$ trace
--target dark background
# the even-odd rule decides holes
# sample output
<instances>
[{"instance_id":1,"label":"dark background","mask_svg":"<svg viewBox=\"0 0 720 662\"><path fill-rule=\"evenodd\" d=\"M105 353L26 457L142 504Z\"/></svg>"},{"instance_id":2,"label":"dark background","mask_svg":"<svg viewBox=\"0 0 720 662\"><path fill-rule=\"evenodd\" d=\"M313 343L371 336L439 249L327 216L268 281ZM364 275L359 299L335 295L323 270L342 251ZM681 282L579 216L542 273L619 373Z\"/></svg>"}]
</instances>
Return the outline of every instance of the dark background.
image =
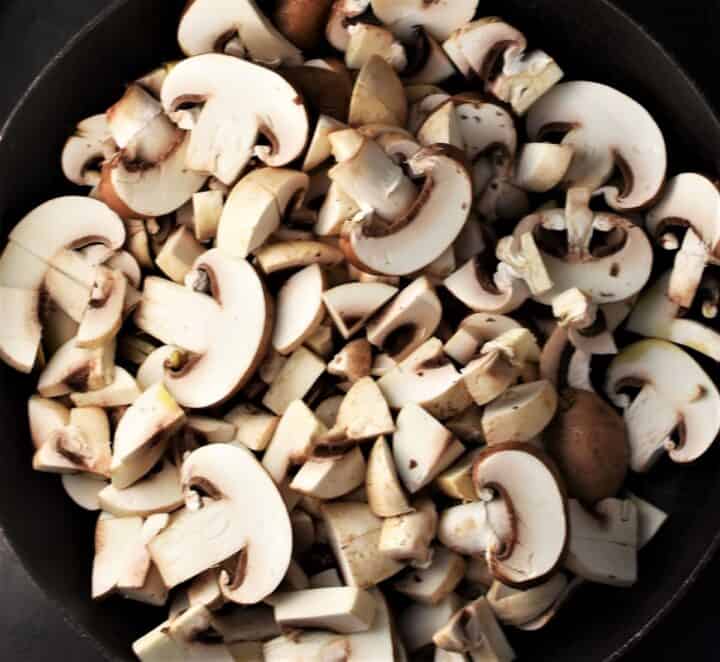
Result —
<instances>
[{"instance_id":1,"label":"dark background","mask_svg":"<svg viewBox=\"0 0 720 662\"><path fill-rule=\"evenodd\" d=\"M108 0L0 0L0 70L2 74L3 92L0 96L0 124L34 76L75 31L107 4ZM57 611L30 582L0 535L0 660L18 660L24 662L45 662L52 657L79 662L97 660L97 651L72 631ZM698 82L716 108L720 108L720 84L717 79L720 62L720 0L617 0L617 4L645 25L685 67ZM720 624L715 599L720 583L720 558L702 574L698 583L680 603L670 617L627 657L628 662L683 660L690 662L708 662L720 659L717 629ZM88 94L92 94L92 81L88 81ZM588 627L592 627L592 615L588 614Z\"/></svg>"}]
</instances>

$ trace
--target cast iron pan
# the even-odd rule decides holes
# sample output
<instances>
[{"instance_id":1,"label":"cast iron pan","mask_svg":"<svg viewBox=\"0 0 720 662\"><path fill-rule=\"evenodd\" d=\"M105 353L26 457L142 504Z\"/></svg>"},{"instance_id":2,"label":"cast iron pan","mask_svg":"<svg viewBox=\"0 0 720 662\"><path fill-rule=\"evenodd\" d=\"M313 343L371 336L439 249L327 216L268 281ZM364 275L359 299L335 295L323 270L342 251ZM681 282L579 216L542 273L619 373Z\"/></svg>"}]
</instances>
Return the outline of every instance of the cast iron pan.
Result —
<instances>
[{"instance_id":1,"label":"cast iron pan","mask_svg":"<svg viewBox=\"0 0 720 662\"><path fill-rule=\"evenodd\" d=\"M118 0L80 32L38 77L13 112L0 137L0 210L4 234L30 209L50 197L73 191L60 175L59 158L64 141L78 120L107 108L122 93L123 84L177 54L175 30L184 0ZM619 659L671 609L701 571L720 543L720 449L715 448L696 464L685 468L662 463L649 476L635 481L633 488L671 513L670 520L655 541L642 553L640 582L631 590L590 587L583 589L561 616L543 632L512 637L521 659L558 662L606 662ZM162 621L166 612L119 600L94 605L89 598L94 518L77 509L66 497L57 478L31 471L31 446L26 420L26 402L35 382L0 366L0 418L4 427L0 467L0 526L32 578L67 616L79 634L95 641L102 659L131 661L130 642ZM720 155L720 124L696 87L663 49L636 24L604 0L482 0L482 13L501 15L527 33L530 41L554 55L570 76L610 83L639 100L658 120L669 142L672 173L690 169L717 174L716 155Z\"/></svg>"}]
</instances>

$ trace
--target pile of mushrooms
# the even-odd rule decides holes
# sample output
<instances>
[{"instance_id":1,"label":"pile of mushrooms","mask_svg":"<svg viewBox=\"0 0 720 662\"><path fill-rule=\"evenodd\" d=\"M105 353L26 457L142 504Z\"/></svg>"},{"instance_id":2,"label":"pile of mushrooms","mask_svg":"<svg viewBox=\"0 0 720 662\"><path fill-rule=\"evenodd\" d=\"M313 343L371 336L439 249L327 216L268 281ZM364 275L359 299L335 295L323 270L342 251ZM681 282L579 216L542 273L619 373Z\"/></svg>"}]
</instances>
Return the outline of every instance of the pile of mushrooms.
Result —
<instances>
[{"instance_id":1,"label":"pile of mushrooms","mask_svg":"<svg viewBox=\"0 0 720 662\"><path fill-rule=\"evenodd\" d=\"M61 475L63 488L80 507L97 513L92 599L116 596L170 609L164 622L132 646L140 660L384 661L433 658L437 662L513 660L512 629L538 630L550 622L579 586L592 582L627 588L637 581L638 554L665 522L666 513L625 489L627 472L649 472L662 455L681 465L701 458L720 432L720 393L703 368L704 356L720 361L720 278L720 194L712 180L689 172L666 180L667 156L663 135L648 111L621 92L594 81L561 82L564 73L550 55L530 48L522 32L498 18L475 18L478 0L279 0L274 16L264 16L252 0L193 0L182 15L177 38L186 57L139 77L110 110L80 122L61 155L63 172L82 191L46 202L17 223L0 258L0 355L10 366L39 380L28 407L34 469ZM592 372L604 356L610 368Z\"/></svg>"}]
</instances>

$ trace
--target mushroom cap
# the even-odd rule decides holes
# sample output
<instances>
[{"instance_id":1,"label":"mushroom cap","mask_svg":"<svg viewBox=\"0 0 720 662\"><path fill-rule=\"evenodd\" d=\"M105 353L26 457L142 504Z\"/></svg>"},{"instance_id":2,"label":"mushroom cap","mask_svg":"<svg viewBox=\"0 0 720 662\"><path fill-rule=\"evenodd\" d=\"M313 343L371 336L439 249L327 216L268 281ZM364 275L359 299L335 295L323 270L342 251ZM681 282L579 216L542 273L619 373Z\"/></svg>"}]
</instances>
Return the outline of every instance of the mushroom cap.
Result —
<instances>
[{"instance_id":1,"label":"mushroom cap","mask_svg":"<svg viewBox=\"0 0 720 662\"><path fill-rule=\"evenodd\" d=\"M212 173L225 184L231 184L254 155L270 166L283 166L297 158L305 147L309 131L309 123L305 106L293 87L278 74L260 66L226 55L206 54L189 58L176 65L166 79L162 92L162 101L166 112L171 112L187 100L204 104L190 138L186 162L188 168ZM270 140L272 147L255 146L259 132L265 134ZM248 97L247 90L262 89L264 94Z\"/></svg>"},{"instance_id":2,"label":"mushroom cap","mask_svg":"<svg viewBox=\"0 0 720 662\"><path fill-rule=\"evenodd\" d=\"M568 131L562 142L574 148L574 157L565 178L567 187L582 187L603 192L608 205L617 210L631 210L647 206L659 195L665 179L667 160L665 140L655 121L641 105L621 92L602 84L584 81L576 81L558 85L541 98L530 110L527 120L528 134L532 140L541 139L545 131L563 129ZM604 186L616 168L620 168L624 181L623 191L611 184Z\"/></svg>"},{"instance_id":3,"label":"mushroom cap","mask_svg":"<svg viewBox=\"0 0 720 662\"><path fill-rule=\"evenodd\" d=\"M720 393L713 382L695 360L681 348L662 340L644 340L626 347L611 363L606 376L605 390L612 401L623 409L631 453L630 465L633 471L648 471L665 449L674 462L685 463L694 461L709 449L720 432ZM621 391L626 387L641 387L639 394L632 401ZM674 435L679 437L675 442Z\"/></svg>"},{"instance_id":4,"label":"mushroom cap","mask_svg":"<svg viewBox=\"0 0 720 662\"><path fill-rule=\"evenodd\" d=\"M373 232L371 226L363 223L353 225L345 230L341 241L341 245L349 260L362 270L388 275L402 276L417 272L440 257L459 235L467 220L472 203L472 181L458 154L448 147L436 145L419 151L407 164L412 174L425 177L425 184L416 201L403 217L393 223L386 232Z\"/></svg>"},{"instance_id":5,"label":"mushroom cap","mask_svg":"<svg viewBox=\"0 0 720 662\"><path fill-rule=\"evenodd\" d=\"M425 0L371 0L371 7L376 16L399 37L406 40L412 37L417 26L421 26L434 38L440 41L447 39L449 35L472 19L478 6L478 0L439 0L429 3Z\"/></svg>"},{"instance_id":6,"label":"mushroom cap","mask_svg":"<svg viewBox=\"0 0 720 662\"><path fill-rule=\"evenodd\" d=\"M270 66L277 66L281 64L300 65L303 61L302 53L280 33L253 0L239 0L229 3L224 0L191 0L185 8L178 28L178 40L181 48L188 57L216 51L228 41L228 37L237 39L251 60Z\"/></svg>"},{"instance_id":7,"label":"mushroom cap","mask_svg":"<svg viewBox=\"0 0 720 662\"><path fill-rule=\"evenodd\" d=\"M512 513L513 529L511 539L503 540L504 546L490 546L487 551L488 565L495 578L511 587L524 588L538 584L554 572L564 557L568 541L567 499L561 479L551 460L533 445L520 443L511 443L485 449L477 458L473 473L477 493L482 496L487 490L494 491Z\"/></svg>"}]
</instances>

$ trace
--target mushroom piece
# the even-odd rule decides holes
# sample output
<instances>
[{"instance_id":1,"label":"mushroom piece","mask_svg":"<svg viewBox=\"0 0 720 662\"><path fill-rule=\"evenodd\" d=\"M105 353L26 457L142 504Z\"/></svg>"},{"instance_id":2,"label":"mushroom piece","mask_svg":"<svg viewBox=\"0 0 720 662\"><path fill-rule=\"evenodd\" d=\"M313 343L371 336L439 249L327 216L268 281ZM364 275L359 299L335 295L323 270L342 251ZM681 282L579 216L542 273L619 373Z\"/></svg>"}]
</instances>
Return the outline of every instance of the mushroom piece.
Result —
<instances>
[{"instance_id":1,"label":"mushroom piece","mask_svg":"<svg viewBox=\"0 0 720 662\"><path fill-rule=\"evenodd\" d=\"M104 267L97 267L95 279L89 302L79 326L75 341L78 347L85 348L95 348L105 345L115 337L121 328L128 284L127 278L120 271L108 269Z\"/></svg>"},{"instance_id":2,"label":"mushroom piece","mask_svg":"<svg viewBox=\"0 0 720 662\"><path fill-rule=\"evenodd\" d=\"M445 425L462 441L475 444L485 444L481 423L482 415L482 409L476 405L472 405L464 411L452 417L445 422Z\"/></svg>"},{"instance_id":3,"label":"mushroom piece","mask_svg":"<svg viewBox=\"0 0 720 662\"><path fill-rule=\"evenodd\" d=\"M273 15L274 22L282 34L294 44L304 50L316 50L323 40L325 28L333 0L282 0L277 6Z\"/></svg>"},{"instance_id":4,"label":"mushroom piece","mask_svg":"<svg viewBox=\"0 0 720 662\"><path fill-rule=\"evenodd\" d=\"M545 582L535 587L522 591L505 586L501 582L495 581L486 596L488 602L497 618L503 623L520 627L535 620L549 610L567 588L569 582L563 573L556 573Z\"/></svg>"},{"instance_id":5,"label":"mushroom piece","mask_svg":"<svg viewBox=\"0 0 720 662\"><path fill-rule=\"evenodd\" d=\"M254 405L245 403L235 406L224 418L236 427L236 443L241 444L253 451L264 451L269 444L274 434L280 419L278 416L269 413Z\"/></svg>"},{"instance_id":6,"label":"mushroom piece","mask_svg":"<svg viewBox=\"0 0 720 662\"><path fill-rule=\"evenodd\" d=\"M457 594L451 592L446 598L434 605L415 603L410 605L399 614L398 621L398 627L402 640L407 648L408 653L412 654L431 643L436 632L446 625L455 612L462 607L463 602Z\"/></svg>"},{"instance_id":7,"label":"mushroom piece","mask_svg":"<svg viewBox=\"0 0 720 662\"><path fill-rule=\"evenodd\" d=\"M331 46L342 52L346 51L350 38L349 27L355 23L360 22L362 15L370 8L370 0L335 0L332 6L326 29L326 37Z\"/></svg>"},{"instance_id":8,"label":"mushroom piece","mask_svg":"<svg viewBox=\"0 0 720 662\"><path fill-rule=\"evenodd\" d=\"M148 277L145 281L143 300L135 314L134 320L138 328L165 343L183 348L188 354L176 369L166 370L164 382L173 396L181 405L191 408L205 408L224 402L245 385L263 358L269 344L273 320L272 306L259 276L249 263L226 257L217 248L207 252L197 260L190 275L195 282L208 284L209 295L154 277Z\"/></svg>"},{"instance_id":9,"label":"mushroom piece","mask_svg":"<svg viewBox=\"0 0 720 662\"><path fill-rule=\"evenodd\" d=\"M397 427L393 439L393 454L398 473L407 490L413 494L429 483L440 473L454 462L465 451L464 447L449 431L417 404L407 404L401 410L397 419Z\"/></svg>"},{"instance_id":10,"label":"mushroom piece","mask_svg":"<svg viewBox=\"0 0 720 662\"><path fill-rule=\"evenodd\" d=\"M434 643L440 648L454 652L469 652L473 660L495 660L499 662L512 662L516 656L497 621L489 602L484 596L457 611L445 626L433 636Z\"/></svg>"},{"instance_id":11,"label":"mushroom piece","mask_svg":"<svg viewBox=\"0 0 720 662\"><path fill-rule=\"evenodd\" d=\"M339 352L335 356L328 365L328 373L343 378L351 383L355 383L361 379L370 375L373 362L372 349L369 342L364 339L358 339L349 343Z\"/></svg>"},{"instance_id":12,"label":"mushroom piece","mask_svg":"<svg viewBox=\"0 0 720 662\"><path fill-rule=\"evenodd\" d=\"M216 238L219 225L225 201L225 196L223 192L218 190L207 190L195 194L192 199L192 227L196 239L201 242L210 241Z\"/></svg>"},{"instance_id":13,"label":"mushroom piece","mask_svg":"<svg viewBox=\"0 0 720 662\"><path fill-rule=\"evenodd\" d=\"M574 573L590 581L622 587L632 586L637 580L638 513L635 504L629 500L607 499L596 505L594 512L588 512L576 500L569 500L570 535L568 553L564 566Z\"/></svg>"},{"instance_id":14,"label":"mushroom piece","mask_svg":"<svg viewBox=\"0 0 720 662\"><path fill-rule=\"evenodd\" d=\"M343 225L347 222L350 221L360 213L360 209L352 199L342 190L335 182L331 183L326 196L318 213L318 220L314 228L314 232L318 237L335 236L340 236Z\"/></svg>"},{"instance_id":15,"label":"mushroom piece","mask_svg":"<svg viewBox=\"0 0 720 662\"><path fill-rule=\"evenodd\" d=\"M453 335L444 345L444 353L461 365L467 365L482 349L487 342L495 339L510 331L523 328L520 324L511 318L506 316L483 313L477 313L467 317L462 321Z\"/></svg>"},{"instance_id":16,"label":"mushroom piece","mask_svg":"<svg viewBox=\"0 0 720 662\"><path fill-rule=\"evenodd\" d=\"M667 513L645 500L627 491L627 497L635 505L638 515L638 550L643 549L655 537L666 521L668 517Z\"/></svg>"},{"instance_id":17,"label":"mushroom piece","mask_svg":"<svg viewBox=\"0 0 720 662\"><path fill-rule=\"evenodd\" d=\"M323 298L325 305L330 316L343 337L348 339L357 333L368 320L398 292L398 288L382 283L347 283L324 292Z\"/></svg>"},{"instance_id":18,"label":"mushroom piece","mask_svg":"<svg viewBox=\"0 0 720 662\"><path fill-rule=\"evenodd\" d=\"M106 159L112 157L116 150L116 145L110 133L105 113L87 118L78 124L73 134L64 145L62 156L62 167L65 177L72 182L80 186L97 186L100 181L100 171L99 164Z\"/></svg>"},{"instance_id":19,"label":"mushroom piece","mask_svg":"<svg viewBox=\"0 0 720 662\"><path fill-rule=\"evenodd\" d=\"M490 17L471 22L455 30L442 45L444 49L459 70L467 77L476 74L485 82L485 90L499 99L510 104L517 115L523 115L563 78L564 73L550 56L540 50L526 54L527 40L521 32L498 18ZM495 66L501 55L503 63L501 68Z\"/></svg>"},{"instance_id":20,"label":"mushroom piece","mask_svg":"<svg viewBox=\"0 0 720 662\"><path fill-rule=\"evenodd\" d=\"M234 605L221 611L212 614L212 629L220 635L227 644L251 641L264 641L280 635L280 629L274 618L273 609L265 605L259 604L254 606L238 607Z\"/></svg>"},{"instance_id":21,"label":"mushroom piece","mask_svg":"<svg viewBox=\"0 0 720 662\"><path fill-rule=\"evenodd\" d=\"M188 100L204 104L195 126L191 132L185 163L189 169L211 173L228 186L233 183L252 157L256 156L269 166L283 166L298 157L304 148L308 137L309 127L307 114L295 91L282 77L268 69L226 55L206 54L193 57L181 62L172 69L163 86L162 99L164 110L171 113ZM265 89L267 94L254 96L252 104L248 104L246 93L248 89ZM259 133L267 136L272 146L255 146ZM192 7L202 6L206 0L196 0Z\"/></svg>"},{"instance_id":22,"label":"mushroom piece","mask_svg":"<svg viewBox=\"0 0 720 662\"><path fill-rule=\"evenodd\" d=\"M69 397L76 407L88 407L92 406L105 408L118 407L132 404L142 394L136 381L128 372L119 366L114 367L114 379L108 386L95 391L71 393Z\"/></svg>"},{"instance_id":23,"label":"mushroom piece","mask_svg":"<svg viewBox=\"0 0 720 662\"><path fill-rule=\"evenodd\" d=\"M521 188L527 191L537 193L546 193L561 184L569 169L574 155L574 148L567 144L558 145L551 143L527 143L523 147L517 160L515 183Z\"/></svg>"},{"instance_id":24,"label":"mushroom piece","mask_svg":"<svg viewBox=\"0 0 720 662\"><path fill-rule=\"evenodd\" d=\"M281 627L288 628L293 627L323 629L346 634L369 631L376 613L376 602L368 591L354 587L332 587L330 588L311 589L273 595L272 601L276 621Z\"/></svg>"},{"instance_id":25,"label":"mushroom piece","mask_svg":"<svg viewBox=\"0 0 720 662\"><path fill-rule=\"evenodd\" d=\"M440 420L446 420L466 410L473 402L460 373L455 368L442 351L442 341L433 337L422 345L403 361L378 380L378 384L391 408L399 410L409 404L421 405L430 415Z\"/></svg>"},{"instance_id":26,"label":"mushroom piece","mask_svg":"<svg viewBox=\"0 0 720 662\"><path fill-rule=\"evenodd\" d=\"M490 501L478 500L449 508L441 514L438 529L438 538L445 547L459 554L480 558L487 558L493 548L505 546L505 541L513 537L513 513L503 498Z\"/></svg>"},{"instance_id":27,"label":"mushroom piece","mask_svg":"<svg viewBox=\"0 0 720 662\"><path fill-rule=\"evenodd\" d=\"M377 383L370 377L364 377L352 385L342 402L338 411L335 427L340 430L349 441L363 441L394 432L395 426L386 400Z\"/></svg>"},{"instance_id":28,"label":"mushroom piece","mask_svg":"<svg viewBox=\"0 0 720 662\"><path fill-rule=\"evenodd\" d=\"M435 483L439 490L449 497L464 501L475 501L477 497L472 479L472 472L475 461L479 455L480 449L467 453L461 460L438 476Z\"/></svg>"},{"instance_id":29,"label":"mushroom piece","mask_svg":"<svg viewBox=\"0 0 720 662\"><path fill-rule=\"evenodd\" d=\"M375 15L399 37L404 40L411 39L417 26L422 26L433 38L443 42L451 33L471 20L476 12L478 0L462 0L458 2L442 2L429 4L421 0L403 0L399 1L385 0L371 0L371 6Z\"/></svg>"},{"instance_id":30,"label":"mushroom piece","mask_svg":"<svg viewBox=\"0 0 720 662\"><path fill-rule=\"evenodd\" d=\"M339 587L344 586L337 570L333 568L316 574L310 577L310 588L323 588Z\"/></svg>"},{"instance_id":31,"label":"mushroom piece","mask_svg":"<svg viewBox=\"0 0 720 662\"><path fill-rule=\"evenodd\" d=\"M296 509L290 515L291 524L293 532L293 539L294 551L296 554L305 552L312 548L316 540L314 519L308 513L303 510Z\"/></svg>"},{"instance_id":32,"label":"mushroom piece","mask_svg":"<svg viewBox=\"0 0 720 662\"><path fill-rule=\"evenodd\" d=\"M238 604L254 604L271 594L281 582L289 566L292 547L292 531L286 507L275 484L251 453L225 444L215 444L195 450L185 461L182 468L182 484L187 494L197 489L208 495L199 511L186 510L149 544L150 552L167 586L171 588L240 552L241 562L233 577L226 571L221 572L220 585L226 598Z\"/></svg>"},{"instance_id":33,"label":"mushroom piece","mask_svg":"<svg viewBox=\"0 0 720 662\"><path fill-rule=\"evenodd\" d=\"M267 245L256 253L257 264L266 275L285 270L308 266L314 264L331 267L340 264L344 258L342 251L334 246L320 241L302 240L292 240Z\"/></svg>"},{"instance_id":34,"label":"mushroom piece","mask_svg":"<svg viewBox=\"0 0 720 662\"><path fill-rule=\"evenodd\" d=\"M364 484L366 467L363 455L359 447L355 448L342 455L326 457L316 455L305 462L295 476L290 484L291 489L302 494L324 500L331 500L347 494Z\"/></svg>"},{"instance_id":35,"label":"mushroom piece","mask_svg":"<svg viewBox=\"0 0 720 662\"><path fill-rule=\"evenodd\" d=\"M643 229L624 217L606 213L597 213L590 209L590 189L572 189L568 192L565 210L547 210L528 216L519 223L514 232L515 243L528 233L534 234L539 247L541 259L554 286L534 298L542 303L549 304L560 294L574 288L581 290L595 303L602 304L624 301L641 291L649 279L653 262L652 247ZM544 231L563 232L566 236L567 246L558 257L543 248L542 237ZM593 239L602 241L601 247L596 248L590 247Z\"/></svg>"},{"instance_id":36,"label":"mushroom piece","mask_svg":"<svg viewBox=\"0 0 720 662\"><path fill-rule=\"evenodd\" d=\"M343 130L347 128L345 124L327 115L320 115L315 126L314 132L306 153L302 168L303 172L309 172L321 165L332 156L332 152L331 145L329 139L329 135L336 131Z\"/></svg>"},{"instance_id":37,"label":"mushroom piece","mask_svg":"<svg viewBox=\"0 0 720 662\"><path fill-rule=\"evenodd\" d=\"M329 359L333 354L335 348L333 332L333 328L331 322L326 318L320 326L305 342L306 347L320 356L325 359Z\"/></svg>"},{"instance_id":38,"label":"mushroom piece","mask_svg":"<svg viewBox=\"0 0 720 662\"><path fill-rule=\"evenodd\" d=\"M290 277L281 288L277 297L275 326L273 331L272 344L275 350L282 355L290 354L300 347L320 326L325 316L325 309L323 305L323 294L325 287L325 277L319 265L311 265Z\"/></svg>"},{"instance_id":39,"label":"mushroom piece","mask_svg":"<svg viewBox=\"0 0 720 662\"><path fill-rule=\"evenodd\" d=\"M111 342L99 348L87 349L77 347L73 338L55 352L40 375L37 389L41 396L51 398L79 392L86 392L103 389L113 382L115 343Z\"/></svg>"},{"instance_id":40,"label":"mushroom piece","mask_svg":"<svg viewBox=\"0 0 720 662\"><path fill-rule=\"evenodd\" d=\"M503 527L498 538L486 548L486 556L490 570L496 579L513 588L525 588L538 584L553 573L564 557L569 537L566 497L561 480L551 460L532 444L514 443L489 448L481 453L475 465L473 474L477 495L491 506L494 500L501 500L510 516L510 527ZM537 508L544 514L538 518Z\"/></svg>"},{"instance_id":41,"label":"mushroom piece","mask_svg":"<svg viewBox=\"0 0 720 662\"><path fill-rule=\"evenodd\" d=\"M433 85L441 83L455 75L455 68L447 55L440 45L426 29L416 25L412 31L412 55L404 73L405 83L419 85Z\"/></svg>"},{"instance_id":42,"label":"mushroom piece","mask_svg":"<svg viewBox=\"0 0 720 662\"><path fill-rule=\"evenodd\" d=\"M373 57L377 56L381 57L397 71L402 72L407 67L407 57L403 44L396 40L392 32L380 26L362 23L348 26L349 39L345 55L345 63L349 70L360 70Z\"/></svg>"},{"instance_id":43,"label":"mushroom piece","mask_svg":"<svg viewBox=\"0 0 720 662\"><path fill-rule=\"evenodd\" d=\"M429 146L438 143L448 144L464 152L466 147L454 101L450 99L429 114L417 133L418 140L422 146Z\"/></svg>"},{"instance_id":44,"label":"mushroom piece","mask_svg":"<svg viewBox=\"0 0 720 662\"><path fill-rule=\"evenodd\" d=\"M406 575L393 583L393 588L416 602L432 605L436 605L453 592L465 575L466 564L464 558L441 545L432 549L432 562L426 569L413 569Z\"/></svg>"},{"instance_id":45,"label":"mushroom piece","mask_svg":"<svg viewBox=\"0 0 720 662\"><path fill-rule=\"evenodd\" d=\"M187 227L180 226L167 239L156 256L155 261L156 266L169 278L176 283L184 284L186 278L191 271L196 261L206 252L206 248L196 239Z\"/></svg>"},{"instance_id":46,"label":"mushroom piece","mask_svg":"<svg viewBox=\"0 0 720 662\"><path fill-rule=\"evenodd\" d=\"M120 489L112 484L103 487L98 496L99 503L103 510L117 517L130 517L135 516L148 517L155 514L172 512L180 508L183 504L183 497L178 469L168 461L163 461L158 467L157 471L152 470L146 477L128 488Z\"/></svg>"},{"instance_id":47,"label":"mushroom piece","mask_svg":"<svg viewBox=\"0 0 720 662\"><path fill-rule=\"evenodd\" d=\"M577 81L558 85L533 106L527 118L527 129L531 140L541 139L548 132L568 131L561 143L574 149L574 157L564 180L564 186L585 188L603 193L607 204L615 210L626 211L641 208L651 203L659 194L664 183L667 164L666 146L662 133L649 113L633 99L608 86L593 82ZM625 183L622 189L607 183L617 169Z\"/></svg>"},{"instance_id":48,"label":"mushroom piece","mask_svg":"<svg viewBox=\"0 0 720 662\"><path fill-rule=\"evenodd\" d=\"M605 390L612 402L623 410L630 448L630 466L633 471L648 472L665 451L673 462L686 463L696 460L710 448L720 431L720 394L712 381L690 355L671 343L659 340L644 340L626 347L611 363L606 376ZM641 389L633 398L622 392L625 388Z\"/></svg>"},{"instance_id":49,"label":"mushroom piece","mask_svg":"<svg viewBox=\"0 0 720 662\"><path fill-rule=\"evenodd\" d=\"M383 553L396 560L408 562L418 567L427 567L433 561L433 551L431 544L436 535L438 519L437 511L434 502L428 498L423 498L414 503L414 508L413 512L384 519L380 538L378 544L378 549Z\"/></svg>"},{"instance_id":50,"label":"mushroom piece","mask_svg":"<svg viewBox=\"0 0 720 662\"><path fill-rule=\"evenodd\" d=\"M378 56L372 56L359 72L352 93L348 118L348 123L352 126L362 126L370 124L385 124L396 127L403 127L406 123L408 112L407 100L402 83L392 66L382 58Z\"/></svg>"},{"instance_id":51,"label":"mushroom piece","mask_svg":"<svg viewBox=\"0 0 720 662\"><path fill-rule=\"evenodd\" d=\"M323 519L327 528L331 546L339 565L346 584L358 588L369 588L397 574L404 566L380 552L378 547L383 521L374 515L367 504L356 502L337 502L323 504L321 508Z\"/></svg>"},{"instance_id":52,"label":"mushroom piece","mask_svg":"<svg viewBox=\"0 0 720 662\"><path fill-rule=\"evenodd\" d=\"M106 483L89 474L63 474L61 477L62 484L65 491L75 504L84 509L92 512L100 510L101 506L98 499L98 494L105 488Z\"/></svg>"},{"instance_id":53,"label":"mushroom piece","mask_svg":"<svg viewBox=\"0 0 720 662\"><path fill-rule=\"evenodd\" d=\"M369 455L365 480L369 506L375 516L383 518L394 517L412 512L412 509L400 483L392 452L384 436L380 436L376 441Z\"/></svg>"},{"instance_id":54,"label":"mushroom piece","mask_svg":"<svg viewBox=\"0 0 720 662\"><path fill-rule=\"evenodd\" d=\"M228 421L205 416L189 415L186 420L186 428L200 437L208 443L229 443L235 440L236 436L236 429L235 425Z\"/></svg>"},{"instance_id":55,"label":"mushroom piece","mask_svg":"<svg viewBox=\"0 0 720 662\"><path fill-rule=\"evenodd\" d=\"M326 363L312 352L304 347L300 347L288 358L268 391L265 395L262 402L264 406L277 415L283 415L293 402L304 398L318 379L323 375L326 369Z\"/></svg>"},{"instance_id":56,"label":"mushroom piece","mask_svg":"<svg viewBox=\"0 0 720 662\"><path fill-rule=\"evenodd\" d=\"M0 333L0 358L7 364L18 371L28 374L32 372L41 347L41 342L43 330L40 321L40 291L23 290L14 288L0 287L0 314L5 322Z\"/></svg>"},{"instance_id":57,"label":"mushroom piece","mask_svg":"<svg viewBox=\"0 0 720 662\"><path fill-rule=\"evenodd\" d=\"M526 442L530 441L545 430L554 417L558 407L558 393L551 383L545 380L517 385L509 388L501 395L487 406L482 416L482 429L488 444L493 445L500 445L510 442Z\"/></svg>"},{"instance_id":58,"label":"mushroom piece","mask_svg":"<svg viewBox=\"0 0 720 662\"><path fill-rule=\"evenodd\" d=\"M229 196L223 210L218 229L216 246L232 257L245 258L263 245L267 240L280 226L282 218L292 209L298 208L303 200L309 184L308 175L297 171L283 168L259 168L244 176L235 186Z\"/></svg>"},{"instance_id":59,"label":"mushroom piece","mask_svg":"<svg viewBox=\"0 0 720 662\"><path fill-rule=\"evenodd\" d=\"M426 276L421 276L408 285L390 304L371 320L367 327L367 336L369 341L380 350L386 352L392 360L399 362L404 360L430 338L438 328L442 317L442 305L433 286Z\"/></svg>"},{"instance_id":60,"label":"mushroom piece","mask_svg":"<svg viewBox=\"0 0 720 662\"><path fill-rule=\"evenodd\" d=\"M124 414L115 432L111 470L113 485L118 489L128 488L142 478L158 461L165 451L171 436L181 428L185 421L185 413L162 384L157 384L144 392Z\"/></svg>"},{"instance_id":61,"label":"mushroom piece","mask_svg":"<svg viewBox=\"0 0 720 662\"><path fill-rule=\"evenodd\" d=\"M178 41L183 52L189 57L218 51L245 56L255 62L268 66L278 66L282 64L298 65L303 63L302 53L280 33L253 0L241 0L228 5L221 0L194 0L185 9L179 25Z\"/></svg>"}]
</instances>

